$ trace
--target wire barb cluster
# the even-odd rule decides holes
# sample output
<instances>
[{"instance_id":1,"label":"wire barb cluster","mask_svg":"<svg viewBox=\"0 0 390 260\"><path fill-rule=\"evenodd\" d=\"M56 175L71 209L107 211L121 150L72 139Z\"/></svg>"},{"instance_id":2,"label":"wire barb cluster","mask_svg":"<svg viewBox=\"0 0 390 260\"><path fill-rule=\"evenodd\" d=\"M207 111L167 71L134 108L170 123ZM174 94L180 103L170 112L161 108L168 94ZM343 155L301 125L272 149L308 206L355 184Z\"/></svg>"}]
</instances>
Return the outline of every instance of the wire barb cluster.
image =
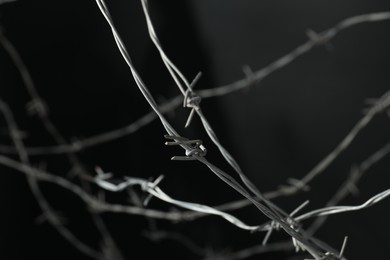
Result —
<instances>
[{"instance_id":1,"label":"wire barb cluster","mask_svg":"<svg viewBox=\"0 0 390 260\"><path fill-rule=\"evenodd\" d=\"M177 137L173 136L165 135L166 140L167 139L174 140L170 142L165 142L165 145L171 146L176 145L187 145L188 148L187 148L185 152L186 156L175 156L170 159L172 160L196 160L198 159L194 156L198 156L205 157L207 153L207 149L203 146L202 141L203 140L190 140L186 138L182 137Z\"/></svg>"}]
</instances>

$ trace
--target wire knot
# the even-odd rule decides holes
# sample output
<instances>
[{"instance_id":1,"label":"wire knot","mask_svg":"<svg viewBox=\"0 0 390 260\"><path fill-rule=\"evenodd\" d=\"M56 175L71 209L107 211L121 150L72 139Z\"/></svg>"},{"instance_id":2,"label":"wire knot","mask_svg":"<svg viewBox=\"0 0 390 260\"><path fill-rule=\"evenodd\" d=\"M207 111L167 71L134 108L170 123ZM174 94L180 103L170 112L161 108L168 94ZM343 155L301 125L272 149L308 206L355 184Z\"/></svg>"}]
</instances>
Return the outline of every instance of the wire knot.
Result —
<instances>
[{"instance_id":1,"label":"wire knot","mask_svg":"<svg viewBox=\"0 0 390 260\"><path fill-rule=\"evenodd\" d=\"M189 88L185 93L184 99L183 102L183 107L191 108L192 109L190 113L186 122L185 127L188 127L190 123L192 120L194 113L200 109L199 104L200 106L201 98L201 97L191 90Z\"/></svg>"},{"instance_id":2,"label":"wire knot","mask_svg":"<svg viewBox=\"0 0 390 260\"><path fill-rule=\"evenodd\" d=\"M199 106L201 102L201 97L198 95L193 91L189 89L186 90L183 103L183 107L191 108L194 109L199 110L200 108Z\"/></svg>"},{"instance_id":3,"label":"wire knot","mask_svg":"<svg viewBox=\"0 0 390 260\"><path fill-rule=\"evenodd\" d=\"M311 29L307 29L306 32L307 37L316 45L323 45L327 44L330 39L329 35L325 33L318 33Z\"/></svg>"},{"instance_id":4,"label":"wire knot","mask_svg":"<svg viewBox=\"0 0 390 260\"><path fill-rule=\"evenodd\" d=\"M194 92L193 88L198 81L202 74L199 72L196 76L192 82L188 87L184 94L183 107L192 109L186 122L185 127L188 127L192 119L195 112L200 110L201 97Z\"/></svg>"},{"instance_id":5,"label":"wire knot","mask_svg":"<svg viewBox=\"0 0 390 260\"><path fill-rule=\"evenodd\" d=\"M368 108L363 110L363 113L366 114L370 111L377 113L381 112L387 109L390 105L390 95L387 94L379 98L370 98L366 99L365 103L371 107Z\"/></svg>"},{"instance_id":6,"label":"wire knot","mask_svg":"<svg viewBox=\"0 0 390 260\"><path fill-rule=\"evenodd\" d=\"M203 140L190 140L184 137L176 136L165 135L165 139L174 140L170 142L166 142L165 145L180 145L185 146L186 151L185 152L185 156L175 156L170 159L172 160L196 160L195 156L199 156L204 157L207 153L207 149L203 146L202 141Z\"/></svg>"},{"instance_id":7,"label":"wire knot","mask_svg":"<svg viewBox=\"0 0 390 260\"><path fill-rule=\"evenodd\" d=\"M42 117L47 117L49 113L48 108L44 101L41 99L34 99L27 103L26 108L29 115L36 115L36 114Z\"/></svg>"}]
</instances>

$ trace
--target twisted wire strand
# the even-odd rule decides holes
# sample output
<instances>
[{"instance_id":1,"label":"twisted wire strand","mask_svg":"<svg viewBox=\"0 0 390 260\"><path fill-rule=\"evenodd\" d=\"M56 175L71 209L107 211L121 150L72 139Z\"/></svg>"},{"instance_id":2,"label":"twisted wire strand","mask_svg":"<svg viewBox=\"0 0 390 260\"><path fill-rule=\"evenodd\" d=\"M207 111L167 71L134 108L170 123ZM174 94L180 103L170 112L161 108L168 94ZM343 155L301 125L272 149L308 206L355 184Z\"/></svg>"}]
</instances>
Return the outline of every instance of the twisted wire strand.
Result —
<instances>
[{"instance_id":1,"label":"twisted wire strand","mask_svg":"<svg viewBox=\"0 0 390 260\"><path fill-rule=\"evenodd\" d=\"M186 92L185 88L189 88L190 85L189 82L179 69L176 66L169 58L165 53L159 40L157 36L152 22L150 17L149 10L149 5L147 0L141 0L141 2L143 9L146 21L149 34L152 41L159 52L163 62L174 80L176 84L184 96ZM181 80L185 85L184 87L180 80Z\"/></svg>"},{"instance_id":2,"label":"twisted wire strand","mask_svg":"<svg viewBox=\"0 0 390 260\"><path fill-rule=\"evenodd\" d=\"M353 206L335 206L322 208L308 212L299 216L295 218L298 221L305 220L311 218L320 216L324 216L342 213L353 211L356 211L368 208L389 197L390 195L390 189L388 189L372 197L362 204L361 205Z\"/></svg>"},{"instance_id":3,"label":"twisted wire strand","mask_svg":"<svg viewBox=\"0 0 390 260\"><path fill-rule=\"evenodd\" d=\"M142 190L148 193L161 200L176 206L193 211L198 212L204 213L204 214L220 216L234 225L240 228L245 230L254 231L259 230L259 226L250 226L244 223L240 220L232 215L215 209L209 206L196 203L188 202L175 199L166 194L164 191L153 182L140 178L130 177L126 177L126 180L118 184L114 184L108 181L97 176L95 179L96 184L100 187L106 190L114 192L119 192L124 190L132 186L140 186Z\"/></svg>"}]
</instances>

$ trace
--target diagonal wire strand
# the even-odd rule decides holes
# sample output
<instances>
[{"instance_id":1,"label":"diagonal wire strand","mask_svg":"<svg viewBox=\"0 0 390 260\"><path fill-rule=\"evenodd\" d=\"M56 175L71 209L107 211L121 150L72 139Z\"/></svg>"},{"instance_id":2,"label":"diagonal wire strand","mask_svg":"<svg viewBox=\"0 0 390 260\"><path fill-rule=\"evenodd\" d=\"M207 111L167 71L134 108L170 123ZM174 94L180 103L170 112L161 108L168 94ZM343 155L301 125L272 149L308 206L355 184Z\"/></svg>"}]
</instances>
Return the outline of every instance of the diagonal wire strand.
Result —
<instances>
[{"instance_id":1,"label":"diagonal wire strand","mask_svg":"<svg viewBox=\"0 0 390 260\"><path fill-rule=\"evenodd\" d=\"M301 215L295 218L298 221L304 220L315 217L320 216L324 216L342 213L353 211L358 211L372 206L376 204L389 197L390 195L390 189L388 189L372 197L362 204L361 205L353 206L334 206L317 209Z\"/></svg>"}]
</instances>

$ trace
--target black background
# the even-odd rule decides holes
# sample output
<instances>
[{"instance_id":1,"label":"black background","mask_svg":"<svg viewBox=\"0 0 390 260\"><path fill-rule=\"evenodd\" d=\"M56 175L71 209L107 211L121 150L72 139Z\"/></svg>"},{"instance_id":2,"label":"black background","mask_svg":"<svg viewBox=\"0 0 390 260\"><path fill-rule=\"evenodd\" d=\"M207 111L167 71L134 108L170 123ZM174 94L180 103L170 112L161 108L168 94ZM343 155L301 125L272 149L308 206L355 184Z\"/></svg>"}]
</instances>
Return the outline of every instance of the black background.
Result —
<instances>
[{"instance_id":1,"label":"black background","mask_svg":"<svg viewBox=\"0 0 390 260\"><path fill-rule=\"evenodd\" d=\"M381 96L389 87L390 21L358 25L342 32L326 46L320 46L254 86L226 96L202 101L202 108L223 143L234 156L250 179L263 191L273 190L290 177L300 178L335 147L361 117L367 98ZM127 125L146 113L149 109L116 47L109 28L94 1L21 1L0 5L0 20L4 35L14 44L29 69L38 90L49 106L51 118L68 140L80 139ZM352 15L390 10L390 2L385 0L361 1L248 1L217 0L216 1L150 1L151 15L164 49L186 76L192 79L200 70L204 74L196 89L216 87L245 77L241 67L248 64L255 72L307 40L306 29L321 31ZM82 152L77 154L90 172L97 165L120 176L128 175L146 178L166 175L161 187L169 194L178 199L214 205L241 198L197 162L171 162L170 157L183 152L179 149L164 146L163 127L156 121L135 134ZM208 252L228 252L259 244L265 234L252 234L238 229L213 216L188 223L151 222L142 217L107 213L102 216L126 259L149 259L156 256L171 259L197 259L202 258L187 248L184 237L154 242L141 235L152 226L182 234ZM57 259L87 259L61 238L47 222L36 226L35 221L40 212L22 174L2 168L0 186L0 259L52 258ZM338 249L345 235L350 236L345 255L351 259L386 259L389 242L389 202L385 201L361 212L332 216L316 236ZM138 70L157 100L161 102L179 94L148 37L142 10L138 0L108 2L112 16ZM307 199L311 202L305 210L314 209L324 204L347 176L353 163L359 163L389 141L390 125L386 114L376 117L351 146L323 175L314 181L310 192L276 200L281 207L290 211ZM0 97L11 106L20 127L29 133L25 144L32 145L53 144L38 120L26 114L25 106L29 98L19 74L5 51L0 48ZM85 242L98 249L99 238L81 202L67 192L43 183L42 188L50 202L67 220L67 225ZM360 195L343 200L343 204L359 204L388 187L389 160L388 156L369 171L359 184ZM188 129L183 129L189 110L180 108L167 116L184 136L203 139L209 151L208 159L233 174L206 136L196 118ZM46 161L48 169L64 176L68 169L67 161L59 156L33 157L34 163ZM266 219L253 208L235 213L249 224L263 223ZM254 257L255 259L283 259L288 256L280 253ZM2 130L1 142L10 143L7 134ZM270 242L287 237L276 233ZM149 207L162 206L155 199ZM115 198L124 204L125 198Z\"/></svg>"}]
</instances>

